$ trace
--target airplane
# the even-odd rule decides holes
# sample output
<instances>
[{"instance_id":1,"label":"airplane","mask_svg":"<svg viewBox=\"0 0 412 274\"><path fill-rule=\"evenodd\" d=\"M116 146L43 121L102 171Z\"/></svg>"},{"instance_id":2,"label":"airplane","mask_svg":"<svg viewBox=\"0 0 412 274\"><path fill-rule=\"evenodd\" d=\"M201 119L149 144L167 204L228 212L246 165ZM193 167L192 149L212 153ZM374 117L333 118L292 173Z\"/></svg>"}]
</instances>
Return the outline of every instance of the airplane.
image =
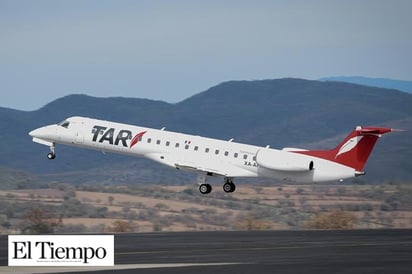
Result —
<instances>
[{"instance_id":1,"label":"airplane","mask_svg":"<svg viewBox=\"0 0 412 274\"><path fill-rule=\"evenodd\" d=\"M203 195L212 192L212 186L206 182L208 176L223 176L223 191L229 193L234 192L236 188L234 181L234 177L261 177L279 179L303 183L314 183L348 179L366 174L363 169L376 142L383 134L394 131L390 128L380 127L366 127L358 126L335 148L327 150L308 150L296 148L285 148L281 150L239 143L229 140L221 140L186 134L168 131L164 128L156 129L77 116L68 118L57 124L49 125L32 130L29 134L34 142L51 147L47 159L56 159L55 144L60 144L106 152L135 156L141 156L162 164L178 169L194 171L199 174L198 180L199 190Z\"/></svg>"}]
</instances>

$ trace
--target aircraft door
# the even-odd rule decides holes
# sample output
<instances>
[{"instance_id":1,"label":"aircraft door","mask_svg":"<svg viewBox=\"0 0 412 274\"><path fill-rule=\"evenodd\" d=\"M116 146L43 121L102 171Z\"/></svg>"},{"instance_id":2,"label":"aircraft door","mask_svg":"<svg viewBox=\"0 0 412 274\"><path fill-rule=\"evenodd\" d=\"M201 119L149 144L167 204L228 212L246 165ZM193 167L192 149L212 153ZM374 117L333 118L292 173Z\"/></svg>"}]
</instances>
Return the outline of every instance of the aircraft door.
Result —
<instances>
[{"instance_id":1,"label":"aircraft door","mask_svg":"<svg viewBox=\"0 0 412 274\"><path fill-rule=\"evenodd\" d=\"M78 144L83 144L84 142L84 133L83 135L84 129L84 122L81 122L77 124L77 131L75 133L75 143Z\"/></svg>"}]
</instances>

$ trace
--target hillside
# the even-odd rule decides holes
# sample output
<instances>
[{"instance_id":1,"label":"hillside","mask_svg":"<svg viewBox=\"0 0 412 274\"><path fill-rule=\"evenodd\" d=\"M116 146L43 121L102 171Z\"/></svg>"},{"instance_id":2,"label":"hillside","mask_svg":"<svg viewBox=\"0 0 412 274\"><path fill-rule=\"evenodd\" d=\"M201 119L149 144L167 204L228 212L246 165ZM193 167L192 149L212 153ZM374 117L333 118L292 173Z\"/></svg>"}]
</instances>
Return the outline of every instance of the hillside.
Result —
<instances>
[{"instance_id":1,"label":"hillside","mask_svg":"<svg viewBox=\"0 0 412 274\"><path fill-rule=\"evenodd\" d=\"M358 84L368 86L400 90L408 93L412 93L412 81L408 81L398 80L383 78L375 78L356 76L351 76L347 77L343 76L337 77L328 77L319 79L322 81L327 81L344 82Z\"/></svg>"},{"instance_id":2,"label":"hillside","mask_svg":"<svg viewBox=\"0 0 412 274\"><path fill-rule=\"evenodd\" d=\"M180 186L115 186L75 187L65 184L51 184L51 188L36 189L0 190L0 234L15 234L23 230L28 224L24 217L27 213L44 212L49 218L41 220L41 214L36 221L43 221L44 226L37 226L38 230L50 225L50 219L59 216L59 222L54 233L79 233L177 231L212 230L323 229L342 229L355 228L362 229L385 228L412 228L411 198L412 190L411 185L287 185L279 184L267 186L254 184L244 185L231 195L220 192L214 192L206 196L196 191L192 185Z\"/></svg>"},{"instance_id":3,"label":"hillside","mask_svg":"<svg viewBox=\"0 0 412 274\"><path fill-rule=\"evenodd\" d=\"M72 95L55 100L38 110L29 112L0 108L0 137L0 166L22 170L44 176L51 180L62 180L66 182L79 183L91 182L108 184L150 182L181 183L193 179L192 175L179 172L146 160L58 146L56 161L46 160L47 147L32 143L27 133L32 129L46 124L55 123L69 116L80 115L158 128L165 126L170 130L223 139L235 138L237 142L245 142L264 146L268 144L274 147L297 146L311 148L322 148L334 146L356 125L378 125L405 129L410 131L388 135L379 143L366 168L368 175L361 180L389 180L393 179L412 180L412 175L409 160L412 156L412 95L398 91L339 82L327 82L296 79L279 79L258 81L232 81L223 83L176 104L169 104L164 102L132 98L96 98L83 95Z\"/></svg>"}]
</instances>

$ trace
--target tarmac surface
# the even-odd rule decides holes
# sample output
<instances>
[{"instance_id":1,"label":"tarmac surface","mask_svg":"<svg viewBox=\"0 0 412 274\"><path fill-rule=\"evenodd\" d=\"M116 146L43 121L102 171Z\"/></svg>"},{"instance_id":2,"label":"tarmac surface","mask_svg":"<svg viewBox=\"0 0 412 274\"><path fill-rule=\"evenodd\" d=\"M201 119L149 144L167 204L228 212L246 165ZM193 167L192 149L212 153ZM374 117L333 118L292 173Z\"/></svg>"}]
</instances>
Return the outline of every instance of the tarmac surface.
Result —
<instances>
[{"instance_id":1,"label":"tarmac surface","mask_svg":"<svg viewBox=\"0 0 412 274\"><path fill-rule=\"evenodd\" d=\"M0 236L0 273L61 273L65 272L78 273L116 273L120 274L133 273L222 273L228 274L249 273L364 273L412 273L412 230L349 230L345 231L246 231L222 232L145 233L121 234L115 235L115 267L7 267L7 235Z\"/></svg>"}]
</instances>

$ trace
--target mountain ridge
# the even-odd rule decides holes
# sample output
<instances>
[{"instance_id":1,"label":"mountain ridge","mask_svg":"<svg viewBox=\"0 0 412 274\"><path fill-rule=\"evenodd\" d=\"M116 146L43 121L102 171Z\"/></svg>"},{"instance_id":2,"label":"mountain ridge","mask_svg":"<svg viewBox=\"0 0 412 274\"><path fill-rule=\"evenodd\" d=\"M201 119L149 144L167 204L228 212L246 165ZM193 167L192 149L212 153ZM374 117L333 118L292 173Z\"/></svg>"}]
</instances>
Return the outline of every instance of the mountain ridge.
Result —
<instances>
[{"instance_id":1,"label":"mountain ridge","mask_svg":"<svg viewBox=\"0 0 412 274\"><path fill-rule=\"evenodd\" d=\"M24 170L36 174L56 174L56 178L71 171L87 175L87 170L102 169L106 175L101 180L107 182L121 181L122 172L129 174L128 170L136 170L136 175L127 175L126 180L147 182L151 178L156 181L179 180L187 177L173 170L142 159L118 155L106 155L96 152L57 145L57 157L55 161L48 161L44 155L49 151L47 147L32 143L27 133L34 128L59 121L74 115L84 116L156 128L167 127L168 130L221 139L235 138L237 142L280 148L290 146L317 149L305 145L316 144L321 146L336 136L346 134L357 125L375 125L392 127L391 123L412 131L412 95L400 91L369 87L338 82L327 82L288 78L253 81L231 81L222 83L175 104L147 99L117 97L99 98L78 94L66 96L55 100L35 111L22 111L0 108L0 136L3 140L0 144L0 166ZM412 179L412 172L406 164L412 153L410 132L386 137L379 143L367 166L373 179ZM71 181L66 175L63 180ZM83 177L78 175L77 182Z\"/></svg>"},{"instance_id":2,"label":"mountain ridge","mask_svg":"<svg viewBox=\"0 0 412 274\"><path fill-rule=\"evenodd\" d=\"M328 81L343 82L357 84L367 86L377 87L389 89L394 89L409 93L412 93L412 81L398 80L386 78L377 78L358 76L336 76L332 77L327 77L318 79L321 81Z\"/></svg>"}]
</instances>

